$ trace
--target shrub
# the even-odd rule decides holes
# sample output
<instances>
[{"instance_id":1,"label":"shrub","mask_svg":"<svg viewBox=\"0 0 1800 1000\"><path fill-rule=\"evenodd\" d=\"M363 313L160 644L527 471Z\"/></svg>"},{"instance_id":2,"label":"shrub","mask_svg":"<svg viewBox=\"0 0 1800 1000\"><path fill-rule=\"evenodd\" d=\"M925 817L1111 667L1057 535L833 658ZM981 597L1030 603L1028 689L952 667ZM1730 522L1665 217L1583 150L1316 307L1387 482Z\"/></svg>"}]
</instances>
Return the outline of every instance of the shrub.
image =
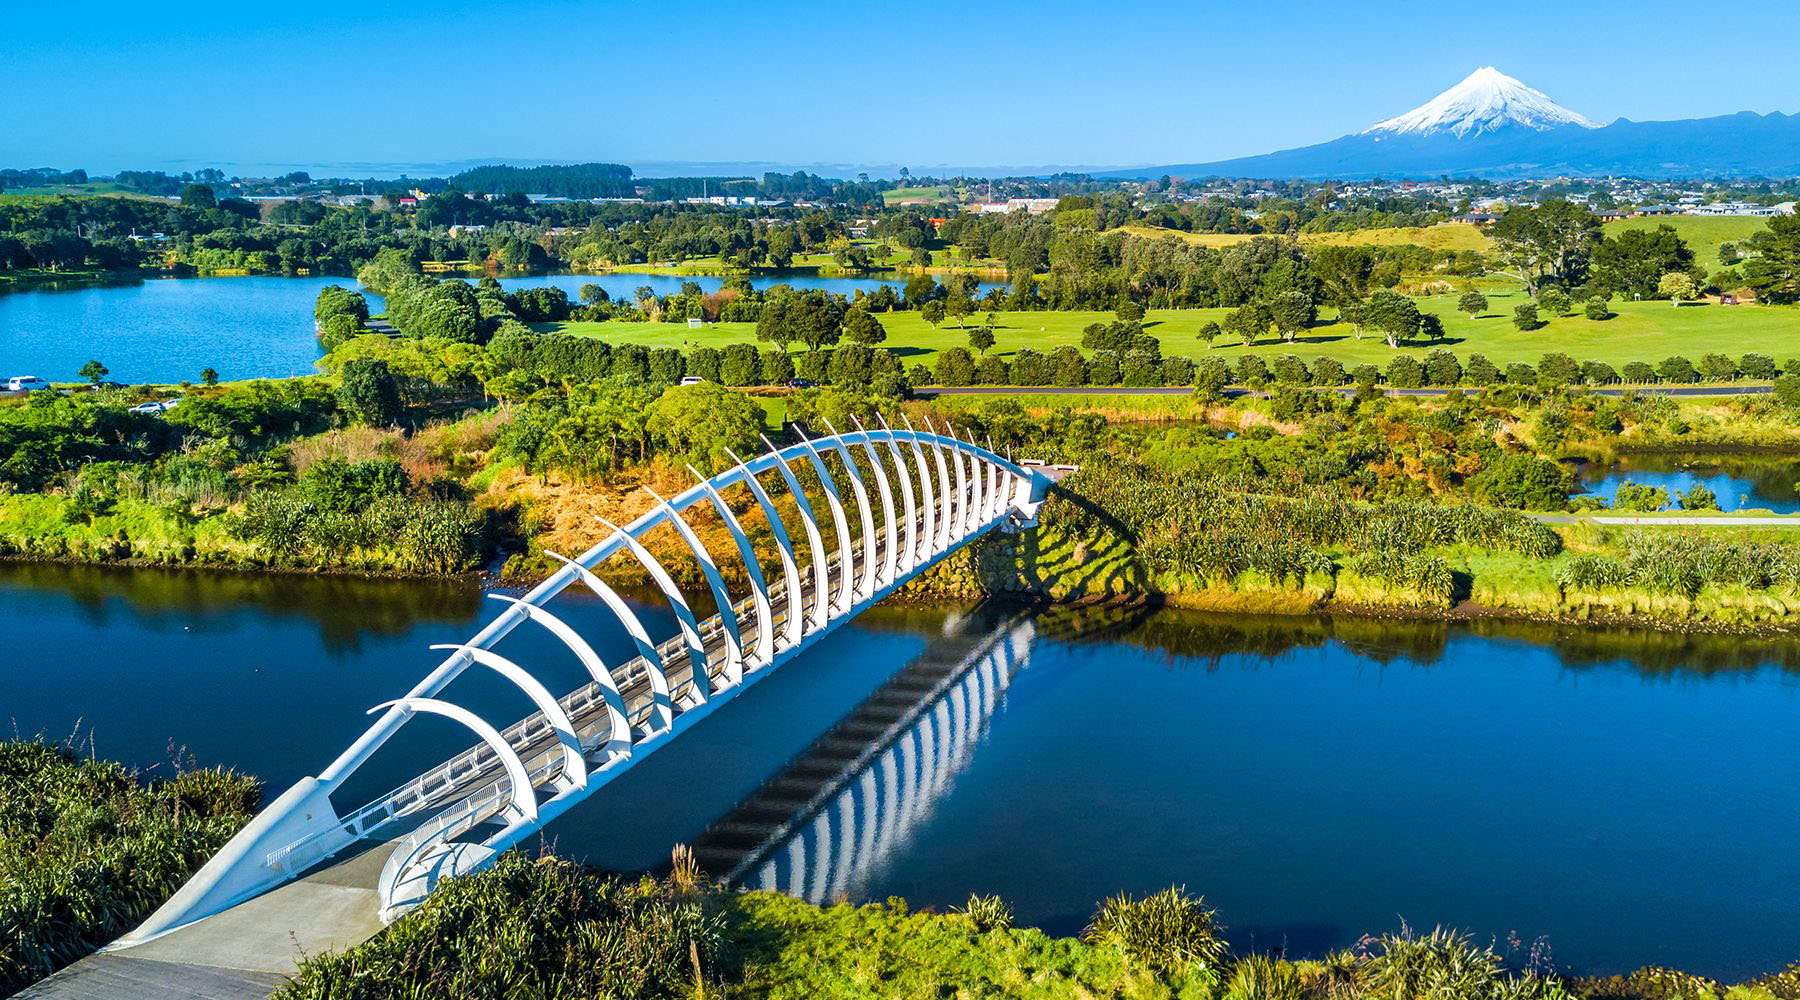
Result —
<instances>
[{"instance_id":1,"label":"shrub","mask_svg":"<svg viewBox=\"0 0 1800 1000\"><path fill-rule=\"evenodd\" d=\"M1417 360L1408 355L1399 355L1391 360L1386 371L1386 379L1390 385L1400 388L1418 388L1424 384L1424 370Z\"/></svg>"},{"instance_id":2,"label":"shrub","mask_svg":"<svg viewBox=\"0 0 1800 1000\"><path fill-rule=\"evenodd\" d=\"M1457 385L1463 377L1463 369L1453 352L1439 348L1432 350L1427 356L1425 363L1426 382L1431 385L1448 387Z\"/></svg>"},{"instance_id":3,"label":"shrub","mask_svg":"<svg viewBox=\"0 0 1800 1000\"><path fill-rule=\"evenodd\" d=\"M1702 357L1699 367L1702 374L1710 381L1734 381L1739 375L1737 363L1731 357L1712 351Z\"/></svg>"},{"instance_id":4,"label":"shrub","mask_svg":"<svg viewBox=\"0 0 1800 1000\"><path fill-rule=\"evenodd\" d=\"M1087 365L1079 350L1073 346L1063 345L1053 350L1049 358L1051 377L1051 384L1061 387L1075 387L1087 384Z\"/></svg>"},{"instance_id":5,"label":"shrub","mask_svg":"<svg viewBox=\"0 0 1800 1000\"><path fill-rule=\"evenodd\" d=\"M1472 355L1465 370L1465 379L1469 384L1477 386L1485 386L1498 384L1502 378L1500 370L1482 354L1477 353Z\"/></svg>"},{"instance_id":6,"label":"shrub","mask_svg":"<svg viewBox=\"0 0 1800 1000\"><path fill-rule=\"evenodd\" d=\"M1011 383L1018 386L1046 386L1051 384L1051 370L1049 361L1044 354L1032 348L1022 348L1015 355L1012 366Z\"/></svg>"},{"instance_id":7,"label":"shrub","mask_svg":"<svg viewBox=\"0 0 1800 1000\"><path fill-rule=\"evenodd\" d=\"M689 376L701 378L709 382L721 382L720 370L724 355L719 349L711 347L700 347L688 352L686 360L686 369Z\"/></svg>"},{"instance_id":8,"label":"shrub","mask_svg":"<svg viewBox=\"0 0 1800 1000\"><path fill-rule=\"evenodd\" d=\"M1573 384L1580 380L1580 366L1569 355L1561 353L1548 353L1541 356L1538 368L1539 380L1541 384L1558 387Z\"/></svg>"},{"instance_id":9,"label":"shrub","mask_svg":"<svg viewBox=\"0 0 1800 1000\"><path fill-rule=\"evenodd\" d=\"M989 355L981 359L976 367L976 384L998 386L1007 385L1010 381L1010 373L1006 362L997 355Z\"/></svg>"},{"instance_id":10,"label":"shrub","mask_svg":"<svg viewBox=\"0 0 1800 1000\"><path fill-rule=\"evenodd\" d=\"M385 360L358 360L348 361L341 370L341 381L336 393L338 408L353 421L375 426L392 426L403 413L398 384Z\"/></svg>"},{"instance_id":11,"label":"shrub","mask_svg":"<svg viewBox=\"0 0 1800 1000\"><path fill-rule=\"evenodd\" d=\"M1293 354L1286 354L1276 359L1272 367L1272 373L1276 382L1287 385L1308 385L1313 376L1303 361Z\"/></svg>"},{"instance_id":12,"label":"shrub","mask_svg":"<svg viewBox=\"0 0 1800 1000\"><path fill-rule=\"evenodd\" d=\"M1215 966L1227 950L1213 911L1206 908L1202 899L1187 896L1181 888L1172 887L1139 900L1122 894L1105 899L1082 935L1083 941L1115 945L1135 960L1158 970L1175 971L1195 964Z\"/></svg>"},{"instance_id":13,"label":"shrub","mask_svg":"<svg viewBox=\"0 0 1800 1000\"><path fill-rule=\"evenodd\" d=\"M1634 361L1626 364L1621 371L1621 376L1625 381L1636 384L1650 384L1657 381L1658 377L1655 369L1647 363L1640 361Z\"/></svg>"},{"instance_id":14,"label":"shrub","mask_svg":"<svg viewBox=\"0 0 1800 1000\"><path fill-rule=\"evenodd\" d=\"M759 356L759 375L761 383L765 385L784 385L796 376L792 356L783 348L769 348L762 351Z\"/></svg>"},{"instance_id":15,"label":"shrub","mask_svg":"<svg viewBox=\"0 0 1800 1000\"><path fill-rule=\"evenodd\" d=\"M952 907L952 912L960 913L969 918L979 932L986 932L1010 929L1013 925L1013 910L997 895L987 895L971 894L965 904L960 907Z\"/></svg>"},{"instance_id":16,"label":"shrub","mask_svg":"<svg viewBox=\"0 0 1800 1000\"><path fill-rule=\"evenodd\" d=\"M1604 321L1610 319L1613 315L1605 302L1599 299L1591 299L1583 306L1583 312L1587 319L1594 321Z\"/></svg>"},{"instance_id":17,"label":"shrub","mask_svg":"<svg viewBox=\"0 0 1800 1000\"><path fill-rule=\"evenodd\" d=\"M1606 363L1595 361L1587 361L1581 365L1581 379L1584 384L1592 386L1612 384L1618 382L1620 378L1619 373Z\"/></svg>"},{"instance_id":18,"label":"shrub","mask_svg":"<svg viewBox=\"0 0 1800 1000\"><path fill-rule=\"evenodd\" d=\"M1552 316L1560 316L1569 312L1571 307L1570 297L1560 289L1552 287L1542 290L1538 297L1538 303Z\"/></svg>"},{"instance_id":19,"label":"shrub","mask_svg":"<svg viewBox=\"0 0 1800 1000\"><path fill-rule=\"evenodd\" d=\"M1669 503L1669 495L1664 488L1628 481L1620 484L1615 493L1614 505L1618 510L1641 512L1659 511Z\"/></svg>"},{"instance_id":20,"label":"shrub","mask_svg":"<svg viewBox=\"0 0 1800 1000\"><path fill-rule=\"evenodd\" d=\"M1681 383L1699 382L1699 373L1688 359L1682 356L1672 356L1662 361L1657 367L1656 372L1663 381Z\"/></svg>"},{"instance_id":21,"label":"shrub","mask_svg":"<svg viewBox=\"0 0 1800 1000\"><path fill-rule=\"evenodd\" d=\"M1087 384L1106 386L1116 385L1120 378L1119 358L1116 352L1111 350L1097 350L1087 365Z\"/></svg>"},{"instance_id":22,"label":"shrub","mask_svg":"<svg viewBox=\"0 0 1800 1000\"><path fill-rule=\"evenodd\" d=\"M1678 496L1681 508L1685 510L1719 510L1716 494L1705 485L1698 483Z\"/></svg>"},{"instance_id":23,"label":"shrub","mask_svg":"<svg viewBox=\"0 0 1800 1000\"><path fill-rule=\"evenodd\" d=\"M1522 331L1529 331L1537 329L1545 325L1539 317L1538 307L1535 303L1527 302L1521 304L1515 308L1512 320L1514 326Z\"/></svg>"},{"instance_id":24,"label":"shrub","mask_svg":"<svg viewBox=\"0 0 1800 1000\"><path fill-rule=\"evenodd\" d=\"M1766 355L1754 353L1747 353L1740 359L1738 366L1744 377L1760 381L1766 381L1774 379L1777 373L1776 367L1772 358Z\"/></svg>"},{"instance_id":25,"label":"shrub","mask_svg":"<svg viewBox=\"0 0 1800 1000\"><path fill-rule=\"evenodd\" d=\"M1267 384L1270 380L1270 371L1261 357L1251 354L1246 354L1239 358L1234 375L1239 384L1257 387Z\"/></svg>"},{"instance_id":26,"label":"shrub","mask_svg":"<svg viewBox=\"0 0 1800 1000\"><path fill-rule=\"evenodd\" d=\"M1326 357L1318 357L1312 365L1312 376L1314 384L1322 386L1334 386L1341 385L1346 381L1347 373L1342 364L1334 358Z\"/></svg>"},{"instance_id":27,"label":"shrub","mask_svg":"<svg viewBox=\"0 0 1800 1000\"><path fill-rule=\"evenodd\" d=\"M1488 503L1529 510L1556 510L1565 507L1568 494L1568 475L1557 463L1530 455L1504 454L1493 459L1468 482L1475 496Z\"/></svg>"},{"instance_id":28,"label":"shrub","mask_svg":"<svg viewBox=\"0 0 1800 1000\"><path fill-rule=\"evenodd\" d=\"M250 818L261 796L255 780L227 771L181 770L175 777L142 785L119 764L89 759L39 741L0 743L0 896L0 993L9 993L85 955L129 928L163 902Z\"/></svg>"},{"instance_id":29,"label":"shrub","mask_svg":"<svg viewBox=\"0 0 1800 1000\"><path fill-rule=\"evenodd\" d=\"M723 919L707 909L703 892L648 878L626 879L553 858L535 862L515 850L502 856L487 871L445 882L423 904L368 941L340 953L325 953L305 958L293 979L274 994L285 999L373 996L500 997L504 996L677 998L715 992Z\"/></svg>"},{"instance_id":30,"label":"shrub","mask_svg":"<svg viewBox=\"0 0 1800 1000\"><path fill-rule=\"evenodd\" d=\"M1537 375L1532 366L1522 363L1512 363L1507 366L1505 374L1505 381L1507 385L1522 386L1532 386L1537 384Z\"/></svg>"},{"instance_id":31,"label":"shrub","mask_svg":"<svg viewBox=\"0 0 1800 1000\"><path fill-rule=\"evenodd\" d=\"M1166 358L1162 364L1162 381L1165 386L1188 386L1194 384L1195 374L1195 365L1191 359L1183 355Z\"/></svg>"}]
</instances>

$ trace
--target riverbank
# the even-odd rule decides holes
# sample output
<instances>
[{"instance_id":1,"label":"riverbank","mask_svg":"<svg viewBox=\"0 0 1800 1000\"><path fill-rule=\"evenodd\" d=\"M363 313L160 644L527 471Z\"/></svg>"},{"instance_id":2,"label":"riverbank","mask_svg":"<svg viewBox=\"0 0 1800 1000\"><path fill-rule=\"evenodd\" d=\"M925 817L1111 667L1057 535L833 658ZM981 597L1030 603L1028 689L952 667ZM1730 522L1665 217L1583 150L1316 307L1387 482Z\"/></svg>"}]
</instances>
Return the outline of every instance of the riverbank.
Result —
<instances>
[{"instance_id":1,"label":"riverbank","mask_svg":"<svg viewBox=\"0 0 1800 1000\"><path fill-rule=\"evenodd\" d=\"M1194 1000L1370 1000L1431 995L1468 1000L1670 1000L1779 1000L1800 995L1800 965L1733 986L1671 970L1650 967L1623 977L1585 978L1560 975L1546 954L1522 942L1482 945L1454 931L1398 931L1367 936L1356 948L1307 958L1227 945L1222 916L1180 889L1102 900L1079 939L1013 925L1012 910L1001 897L976 894L947 914L913 910L898 896L879 904L819 906L768 891L734 893L709 884L677 851L675 870L665 878L630 881L549 857L533 862L513 851L487 872L454 881L373 940L343 953L308 956L294 981L276 994L284 1000L343 996L352 983L380 983L381 995L495 995L522 991L545 996L628 995L645 998L721 995L772 1000L809 1000L822 996L1016 996L1059 1000L1098 996ZM499 955L491 946L496 936L521 944Z\"/></svg>"}]
</instances>

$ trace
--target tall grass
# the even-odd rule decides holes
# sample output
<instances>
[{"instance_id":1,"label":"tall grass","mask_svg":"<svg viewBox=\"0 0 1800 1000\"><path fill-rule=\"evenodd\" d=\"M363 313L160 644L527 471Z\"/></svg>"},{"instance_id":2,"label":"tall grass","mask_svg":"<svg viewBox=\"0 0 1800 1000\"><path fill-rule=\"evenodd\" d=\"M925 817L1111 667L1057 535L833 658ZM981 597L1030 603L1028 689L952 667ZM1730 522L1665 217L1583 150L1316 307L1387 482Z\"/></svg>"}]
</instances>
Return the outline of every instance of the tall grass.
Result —
<instances>
[{"instance_id":1,"label":"tall grass","mask_svg":"<svg viewBox=\"0 0 1800 1000\"><path fill-rule=\"evenodd\" d=\"M167 897L248 820L259 802L259 788L255 780L226 771L183 768L169 778L143 785L120 764L80 758L70 750L35 740L0 743L0 996L28 984L85 955L133 925Z\"/></svg>"}]
</instances>

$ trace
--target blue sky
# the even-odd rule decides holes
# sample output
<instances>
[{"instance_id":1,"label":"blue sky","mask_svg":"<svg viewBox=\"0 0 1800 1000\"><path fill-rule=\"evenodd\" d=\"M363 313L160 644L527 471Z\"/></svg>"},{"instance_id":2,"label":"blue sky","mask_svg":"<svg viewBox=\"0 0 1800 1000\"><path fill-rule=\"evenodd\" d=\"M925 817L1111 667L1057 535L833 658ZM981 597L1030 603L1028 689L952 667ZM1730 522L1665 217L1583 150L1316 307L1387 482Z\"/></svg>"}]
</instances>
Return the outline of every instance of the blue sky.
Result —
<instances>
[{"instance_id":1,"label":"blue sky","mask_svg":"<svg viewBox=\"0 0 1800 1000\"><path fill-rule=\"evenodd\" d=\"M1720 17L1686 2L1457 4L1296 2L1014 3L591 2L363 4L96 3L20 5L6 16L9 37L0 56L0 166L118 167L184 165L436 164L467 159L673 161L939 165L1112 165L1205 161L1325 141L1421 103L1488 63L1600 121L1694 117L1742 110L1800 112L1800 60L1778 58L1762 38L1785 46L1800 27L1800 5L1747 0Z\"/></svg>"}]
</instances>

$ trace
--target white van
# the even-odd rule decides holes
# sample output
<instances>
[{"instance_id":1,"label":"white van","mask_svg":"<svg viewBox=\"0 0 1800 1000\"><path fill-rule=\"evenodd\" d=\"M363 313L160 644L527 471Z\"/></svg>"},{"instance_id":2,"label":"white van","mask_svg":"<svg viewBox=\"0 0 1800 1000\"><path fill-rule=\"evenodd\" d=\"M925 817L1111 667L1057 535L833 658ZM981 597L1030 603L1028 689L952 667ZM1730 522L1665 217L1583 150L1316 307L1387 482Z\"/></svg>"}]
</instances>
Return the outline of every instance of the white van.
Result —
<instances>
[{"instance_id":1,"label":"white van","mask_svg":"<svg viewBox=\"0 0 1800 1000\"><path fill-rule=\"evenodd\" d=\"M14 376L7 379L5 385L5 391L12 392L46 390L51 388L50 384L36 376L28 375L24 376Z\"/></svg>"},{"instance_id":2,"label":"white van","mask_svg":"<svg viewBox=\"0 0 1800 1000\"><path fill-rule=\"evenodd\" d=\"M686 376L680 380L679 385L684 387L705 384L707 380L698 376Z\"/></svg>"}]
</instances>

